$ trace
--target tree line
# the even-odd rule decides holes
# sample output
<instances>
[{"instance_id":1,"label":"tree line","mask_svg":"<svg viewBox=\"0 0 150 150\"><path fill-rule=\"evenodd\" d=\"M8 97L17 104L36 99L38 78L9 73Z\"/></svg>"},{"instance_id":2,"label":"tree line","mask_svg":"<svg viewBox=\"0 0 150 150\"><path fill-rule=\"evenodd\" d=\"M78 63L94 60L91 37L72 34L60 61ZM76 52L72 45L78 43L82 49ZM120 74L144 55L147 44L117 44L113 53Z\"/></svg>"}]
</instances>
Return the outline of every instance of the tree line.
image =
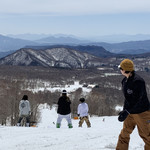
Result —
<instances>
[{"instance_id":1,"label":"tree line","mask_svg":"<svg viewBox=\"0 0 150 150\"><path fill-rule=\"evenodd\" d=\"M69 93L68 94L72 102L71 106L72 112L73 117L77 115L77 107L79 103L79 98L84 97L89 106L89 115L106 116L116 115L119 113L114 109L118 105L123 106L124 98L121 89L121 81L123 77L121 75L113 76L105 76L105 72L93 69L77 70L69 70L52 68L46 69L48 68L28 67L7 67L1 66L0 69L0 124L5 125L9 123L13 126L17 123L18 119L19 109L19 103L23 95L28 95L31 104L32 116L31 121L38 122L39 114L38 105L46 103L51 106L58 103L57 102L61 94L61 91L52 92L46 89L46 88L42 91L34 92L26 89L34 89L37 85L37 83L42 83L37 86L43 86L42 81L51 83L52 86L58 85L73 84L74 81L78 80L82 84L86 83L87 84L93 84L99 86L92 88L91 92L85 94L82 88L78 88L78 89ZM148 98L150 94L150 87L149 74L145 72L139 72L140 75L145 79L147 88ZM108 73L108 69L106 72Z\"/></svg>"}]
</instances>

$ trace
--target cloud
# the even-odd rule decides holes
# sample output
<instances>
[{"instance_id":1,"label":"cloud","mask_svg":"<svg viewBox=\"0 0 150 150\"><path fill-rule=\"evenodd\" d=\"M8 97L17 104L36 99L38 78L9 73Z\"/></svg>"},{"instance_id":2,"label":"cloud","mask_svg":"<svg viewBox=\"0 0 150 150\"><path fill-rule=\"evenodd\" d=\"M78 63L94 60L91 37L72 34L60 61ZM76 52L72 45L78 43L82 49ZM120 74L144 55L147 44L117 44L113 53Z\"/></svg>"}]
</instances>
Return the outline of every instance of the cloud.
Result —
<instances>
[{"instance_id":1,"label":"cloud","mask_svg":"<svg viewBox=\"0 0 150 150\"><path fill-rule=\"evenodd\" d=\"M150 12L150 0L0 0L0 13L3 14L35 14L40 15L38 14L58 15L80 15L99 14L103 14L122 13L133 13Z\"/></svg>"}]
</instances>

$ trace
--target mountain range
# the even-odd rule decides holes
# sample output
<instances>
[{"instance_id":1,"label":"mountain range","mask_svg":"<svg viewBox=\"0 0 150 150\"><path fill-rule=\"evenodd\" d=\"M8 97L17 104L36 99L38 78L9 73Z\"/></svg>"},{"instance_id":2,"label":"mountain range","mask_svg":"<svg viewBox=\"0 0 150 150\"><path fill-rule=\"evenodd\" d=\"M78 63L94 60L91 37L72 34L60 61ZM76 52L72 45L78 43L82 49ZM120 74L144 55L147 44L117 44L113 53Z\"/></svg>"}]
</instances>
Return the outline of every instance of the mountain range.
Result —
<instances>
[{"instance_id":1,"label":"mountain range","mask_svg":"<svg viewBox=\"0 0 150 150\"><path fill-rule=\"evenodd\" d=\"M101 46L89 45L84 46L82 45L73 46L69 45L48 45L46 46L27 46L24 48L31 48L37 50L42 50L56 48L61 48L59 47L63 48L72 49L82 52L84 52L100 57L111 57L117 55L115 54L114 54L108 51Z\"/></svg>"},{"instance_id":2,"label":"mountain range","mask_svg":"<svg viewBox=\"0 0 150 150\"><path fill-rule=\"evenodd\" d=\"M140 54L150 52L150 40L145 40L143 41L133 41L118 43L111 43L113 44L107 43L93 43L93 45L102 46L107 50L113 53L128 54Z\"/></svg>"},{"instance_id":3,"label":"mountain range","mask_svg":"<svg viewBox=\"0 0 150 150\"><path fill-rule=\"evenodd\" d=\"M81 53L81 52L70 49L64 48L53 48L51 49L41 50L25 49L21 49L17 51L12 54L0 59L0 65L9 65L28 66L36 66L53 67L72 68L88 68L100 66L102 65L99 57L94 56L87 53Z\"/></svg>"},{"instance_id":4,"label":"mountain range","mask_svg":"<svg viewBox=\"0 0 150 150\"><path fill-rule=\"evenodd\" d=\"M46 47L42 49L24 48L18 50L11 54L0 59L0 65L4 65L23 66L38 66L47 67L64 68L68 68L72 69L77 68L81 69L84 68L100 68L103 70L113 70L117 69L118 64L125 58L128 58L133 59L136 65L136 70L144 71L145 70L149 72L150 68L149 69L150 53L129 55L128 56L124 54L114 54L109 52L101 47L102 48L97 51L93 52L98 54L97 55L93 55L88 53L82 50L85 50L97 48L96 46L86 46L76 47L81 49L78 49L78 50L74 48L74 49L70 47L63 47L59 46L61 47Z\"/></svg>"},{"instance_id":5,"label":"mountain range","mask_svg":"<svg viewBox=\"0 0 150 150\"><path fill-rule=\"evenodd\" d=\"M63 36L57 37L52 36L44 38L37 40L35 41L42 44L49 44L53 45L58 44L66 44L71 45L86 44L91 42L87 40L82 40L72 37L61 37Z\"/></svg>"},{"instance_id":6,"label":"mountain range","mask_svg":"<svg viewBox=\"0 0 150 150\"><path fill-rule=\"evenodd\" d=\"M70 35L62 34L33 34L28 33L24 34L15 34L17 35L11 34L6 35L9 37L21 39L25 40L29 40L34 41L45 38L52 37L58 38L61 37L70 37L76 39L88 41L104 42L109 43L118 43L132 41L140 41L149 40L150 38L150 34L137 34L133 35L121 34L103 35L87 37L88 36L84 37L81 37L83 38L76 36L72 35L68 34Z\"/></svg>"},{"instance_id":7,"label":"mountain range","mask_svg":"<svg viewBox=\"0 0 150 150\"><path fill-rule=\"evenodd\" d=\"M46 37L42 36L45 38L34 40L27 40L9 37L7 36L0 35L0 52L6 52L20 49L21 48L35 46L33 47L44 46L64 45L73 46L88 46L86 45L93 46L98 46L102 47L108 51L113 53L128 54L140 54L150 52L150 40L136 41L132 41L117 43L96 42L92 41L91 41L80 39L75 38L77 37L69 36L63 36L65 35L59 36L52 36ZM94 53L94 49L91 53L90 50L85 50L92 54ZM4 56L4 53L0 56L0 57Z\"/></svg>"},{"instance_id":8,"label":"mountain range","mask_svg":"<svg viewBox=\"0 0 150 150\"><path fill-rule=\"evenodd\" d=\"M36 45L37 43L33 41L19 39L11 38L6 36L0 35L0 52L4 52L14 50L18 50L20 48L24 47L26 45Z\"/></svg>"}]
</instances>

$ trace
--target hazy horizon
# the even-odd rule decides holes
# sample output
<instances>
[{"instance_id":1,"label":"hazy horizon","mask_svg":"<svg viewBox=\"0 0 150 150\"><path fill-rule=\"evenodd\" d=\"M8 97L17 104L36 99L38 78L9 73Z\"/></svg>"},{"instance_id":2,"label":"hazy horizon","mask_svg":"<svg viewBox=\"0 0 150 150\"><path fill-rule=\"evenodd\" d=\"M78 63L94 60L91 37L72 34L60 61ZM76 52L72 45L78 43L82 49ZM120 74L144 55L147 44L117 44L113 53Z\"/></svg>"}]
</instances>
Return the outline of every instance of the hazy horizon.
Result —
<instances>
[{"instance_id":1,"label":"hazy horizon","mask_svg":"<svg viewBox=\"0 0 150 150\"><path fill-rule=\"evenodd\" d=\"M124 1L116 0L81 0L47 0L41 1L43 0L10 0L0 0L0 15L1 23L0 34L4 35L13 34L15 35L20 34L24 34L28 33L33 34L50 34L54 35L57 34L61 34L72 35L80 37L91 37L113 35L119 35L123 34L127 35L150 34L149 25L150 27L150 18L149 20L150 12L150 0L128 0Z\"/></svg>"}]
</instances>

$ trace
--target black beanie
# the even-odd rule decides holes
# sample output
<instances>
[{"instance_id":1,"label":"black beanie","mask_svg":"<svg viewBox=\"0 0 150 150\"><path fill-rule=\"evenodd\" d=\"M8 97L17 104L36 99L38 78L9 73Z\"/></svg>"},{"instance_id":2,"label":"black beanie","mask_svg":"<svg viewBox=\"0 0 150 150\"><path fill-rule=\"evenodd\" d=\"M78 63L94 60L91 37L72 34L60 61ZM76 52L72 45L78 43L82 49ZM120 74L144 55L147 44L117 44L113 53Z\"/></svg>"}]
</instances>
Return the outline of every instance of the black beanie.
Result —
<instances>
[{"instance_id":1,"label":"black beanie","mask_svg":"<svg viewBox=\"0 0 150 150\"><path fill-rule=\"evenodd\" d=\"M84 98L80 98L79 101L81 101L82 103L86 100Z\"/></svg>"}]
</instances>

